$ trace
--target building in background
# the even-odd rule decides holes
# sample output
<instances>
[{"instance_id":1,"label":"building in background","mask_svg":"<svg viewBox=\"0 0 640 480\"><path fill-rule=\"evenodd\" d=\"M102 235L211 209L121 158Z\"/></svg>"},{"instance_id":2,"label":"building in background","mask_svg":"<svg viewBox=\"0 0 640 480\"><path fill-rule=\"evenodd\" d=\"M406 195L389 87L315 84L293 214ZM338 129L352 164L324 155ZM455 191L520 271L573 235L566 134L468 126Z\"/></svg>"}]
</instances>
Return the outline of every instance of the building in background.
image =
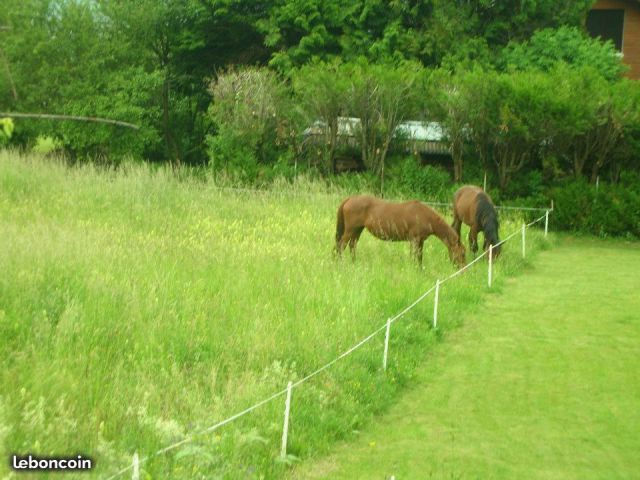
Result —
<instances>
[{"instance_id":1,"label":"building in background","mask_svg":"<svg viewBox=\"0 0 640 480\"><path fill-rule=\"evenodd\" d=\"M630 66L629 77L635 79L640 79L640 0L597 0L587 15L586 26L589 33L594 37L599 37L605 40L611 40L622 55L623 62Z\"/></svg>"}]
</instances>

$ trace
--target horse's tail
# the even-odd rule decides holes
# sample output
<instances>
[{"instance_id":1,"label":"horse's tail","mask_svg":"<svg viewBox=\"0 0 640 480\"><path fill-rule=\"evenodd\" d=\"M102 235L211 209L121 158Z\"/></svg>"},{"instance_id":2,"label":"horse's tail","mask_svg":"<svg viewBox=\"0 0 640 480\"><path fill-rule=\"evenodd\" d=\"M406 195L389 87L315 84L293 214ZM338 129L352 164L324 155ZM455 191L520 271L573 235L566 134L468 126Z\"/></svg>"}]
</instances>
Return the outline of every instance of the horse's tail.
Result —
<instances>
[{"instance_id":1,"label":"horse's tail","mask_svg":"<svg viewBox=\"0 0 640 480\"><path fill-rule=\"evenodd\" d=\"M336 234L336 250L339 249L338 245L344 233L345 224L344 223L344 217L343 208L348 199L345 199L341 204L338 209L337 215Z\"/></svg>"}]
</instances>

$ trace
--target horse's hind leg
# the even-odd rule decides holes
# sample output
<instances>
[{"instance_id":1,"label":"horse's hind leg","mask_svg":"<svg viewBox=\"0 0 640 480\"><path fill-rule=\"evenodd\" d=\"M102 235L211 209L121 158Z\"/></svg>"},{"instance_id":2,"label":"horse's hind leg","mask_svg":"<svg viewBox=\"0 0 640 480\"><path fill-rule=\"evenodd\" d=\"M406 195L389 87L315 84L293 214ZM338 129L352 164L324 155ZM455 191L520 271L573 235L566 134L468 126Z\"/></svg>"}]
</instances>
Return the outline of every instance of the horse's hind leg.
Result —
<instances>
[{"instance_id":1,"label":"horse's hind leg","mask_svg":"<svg viewBox=\"0 0 640 480\"><path fill-rule=\"evenodd\" d=\"M364 227L360 227L358 228L353 230L351 233L349 241L349 245L351 256L353 261L355 261L356 253L356 249L357 243L364 229Z\"/></svg>"},{"instance_id":2,"label":"horse's hind leg","mask_svg":"<svg viewBox=\"0 0 640 480\"><path fill-rule=\"evenodd\" d=\"M338 257L339 258L341 258L343 250L344 250L349 240L349 232L344 232L342 236L336 241L336 245L335 250Z\"/></svg>"}]
</instances>

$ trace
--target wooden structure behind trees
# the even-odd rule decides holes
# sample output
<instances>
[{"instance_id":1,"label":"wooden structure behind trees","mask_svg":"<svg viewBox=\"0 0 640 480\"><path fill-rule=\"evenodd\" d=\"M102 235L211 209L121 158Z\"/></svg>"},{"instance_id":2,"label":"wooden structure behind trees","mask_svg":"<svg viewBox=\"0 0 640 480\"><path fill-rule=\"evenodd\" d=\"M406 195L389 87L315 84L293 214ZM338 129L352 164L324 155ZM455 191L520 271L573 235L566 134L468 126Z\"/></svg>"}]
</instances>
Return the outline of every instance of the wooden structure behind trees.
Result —
<instances>
[{"instance_id":1,"label":"wooden structure behind trees","mask_svg":"<svg viewBox=\"0 0 640 480\"><path fill-rule=\"evenodd\" d=\"M396 128L391 147L392 151L410 154L421 158L430 156L451 157L451 151L450 144L446 138L443 126L437 122L424 122L412 120L400 123ZM336 159L336 171L358 171L366 168L362 163L361 159L356 159L354 155L347 155L345 151L357 152L360 148L360 119L353 117L337 117L336 147L341 150ZM325 122L317 120L303 132L304 139L303 143L308 151L322 144L327 141L327 127Z\"/></svg>"},{"instance_id":2,"label":"wooden structure behind trees","mask_svg":"<svg viewBox=\"0 0 640 480\"><path fill-rule=\"evenodd\" d=\"M593 6L587 17L586 23L589 33L595 37L599 36L605 40L611 40L623 56L623 62L629 66L630 70L627 75L633 79L640 80L640 0L598 0Z\"/></svg>"}]
</instances>

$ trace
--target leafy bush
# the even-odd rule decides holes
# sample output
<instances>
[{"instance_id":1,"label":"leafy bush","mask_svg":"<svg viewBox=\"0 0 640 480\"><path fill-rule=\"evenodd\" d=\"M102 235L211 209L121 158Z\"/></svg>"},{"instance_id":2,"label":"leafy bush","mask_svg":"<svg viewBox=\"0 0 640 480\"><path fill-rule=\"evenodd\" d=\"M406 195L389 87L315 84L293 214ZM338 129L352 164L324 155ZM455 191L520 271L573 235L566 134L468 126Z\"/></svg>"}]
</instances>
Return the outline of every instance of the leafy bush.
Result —
<instances>
[{"instance_id":1,"label":"leafy bush","mask_svg":"<svg viewBox=\"0 0 640 480\"><path fill-rule=\"evenodd\" d=\"M389 169L388 178L388 189L399 193L407 197L417 196L422 199L448 201L450 200L454 188L451 181L449 173L442 168L429 165L425 166L420 165L413 156L404 159Z\"/></svg>"},{"instance_id":2,"label":"leafy bush","mask_svg":"<svg viewBox=\"0 0 640 480\"><path fill-rule=\"evenodd\" d=\"M640 188L636 185L635 189L607 184L600 184L599 189L582 179L572 181L551 190L551 195L555 202L555 208L553 220L560 229L576 231L603 236L627 236L640 238Z\"/></svg>"},{"instance_id":3,"label":"leafy bush","mask_svg":"<svg viewBox=\"0 0 640 480\"><path fill-rule=\"evenodd\" d=\"M527 41L519 43L510 43L503 51L498 61L499 65L504 69L512 69L523 70L538 69L542 71L549 71L556 67L558 63L564 63L578 67L587 67L594 68L609 81L616 81L628 68L621 61L611 41L603 42L599 39L590 38L580 28L564 26L557 29L544 29L537 32Z\"/></svg>"},{"instance_id":4,"label":"leafy bush","mask_svg":"<svg viewBox=\"0 0 640 480\"><path fill-rule=\"evenodd\" d=\"M63 143L59 140L50 136L42 135L37 137L35 141L35 145L31 148L34 153L45 154L50 154L57 151L62 151L63 147Z\"/></svg>"},{"instance_id":5,"label":"leafy bush","mask_svg":"<svg viewBox=\"0 0 640 480\"><path fill-rule=\"evenodd\" d=\"M215 172L220 171L224 171L226 175L231 176L230 180L243 184L253 183L257 177L258 171L258 165L254 154L254 150L237 136L220 134L216 136L208 136L207 141L211 169Z\"/></svg>"},{"instance_id":6,"label":"leafy bush","mask_svg":"<svg viewBox=\"0 0 640 480\"><path fill-rule=\"evenodd\" d=\"M506 188L505 193L508 198L512 198L516 196L531 197L537 197L544 192L545 188L543 182L543 176L541 170L531 170L527 172L523 172L518 176L513 178L507 189Z\"/></svg>"},{"instance_id":7,"label":"leafy bush","mask_svg":"<svg viewBox=\"0 0 640 480\"><path fill-rule=\"evenodd\" d=\"M277 144L276 137L284 123L283 112L287 94L283 85L273 72L265 68L247 67L238 69L231 69L221 74L211 83L210 92L214 98L209 110L211 118L218 126L217 136L209 141L209 145L213 146L212 157L226 150L228 156L233 155L233 145L239 148L239 160L245 160L247 153L262 163L274 160L276 153L273 146Z\"/></svg>"},{"instance_id":8,"label":"leafy bush","mask_svg":"<svg viewBox=\"0 0 640 480\"><path fill-rule=\"evenodd\" d=\"M13 122L11 118L0 118L0 145L4 145L8 144L9 140L11 137L13 132L14 126Z\"/></svg>"}]
</instances>

